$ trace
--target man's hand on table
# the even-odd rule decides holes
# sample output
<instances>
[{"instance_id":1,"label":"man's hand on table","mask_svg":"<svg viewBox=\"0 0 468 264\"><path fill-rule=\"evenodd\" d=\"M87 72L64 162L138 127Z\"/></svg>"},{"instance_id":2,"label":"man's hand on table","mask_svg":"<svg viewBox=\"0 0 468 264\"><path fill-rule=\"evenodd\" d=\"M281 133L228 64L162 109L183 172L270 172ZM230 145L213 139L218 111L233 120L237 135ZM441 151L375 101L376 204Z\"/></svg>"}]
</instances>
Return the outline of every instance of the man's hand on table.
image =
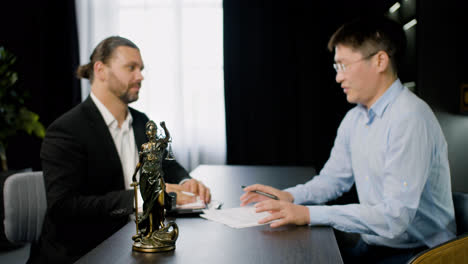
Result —
<instances>
[{"instance_id":1,"label":"man's hand on table","mask_svg":"<svg viewBox=\"0 0 468 264\"><path fill-rule=\"evenodd\" d=\"M178 205L194 202L196 201L196 196L201 197L199 198L207 204L211 201L211 196L210 189L201 182L197 180L192 178L192 179L186 181L182 184L170 184L166 183L166 192L173 192L177 193L177 203ZM193 193L195 196L191 196L183 192Z\"/></svg>"},{"instance_id":2,"label":"man's hand on table","mask_svg":"<svg viewBox=\"0 0 468 264\"><path fill-rule=\"evenodd\" d=\"M250 203L255 203L256 213L265 212L270 212L271 215L260 220L259 223L262 224L272 221L277 220L269 225L273 228L288 224L305 225L310 223L310 215L307 207L300 205L293 204L294 198L291 193L279 190L270 186L255 184L244 188L245 193L240 197L242 207ZM254 192L252 191L259 191L277 196L279 200L275 200Z\"/></svg>"}]
</instances>

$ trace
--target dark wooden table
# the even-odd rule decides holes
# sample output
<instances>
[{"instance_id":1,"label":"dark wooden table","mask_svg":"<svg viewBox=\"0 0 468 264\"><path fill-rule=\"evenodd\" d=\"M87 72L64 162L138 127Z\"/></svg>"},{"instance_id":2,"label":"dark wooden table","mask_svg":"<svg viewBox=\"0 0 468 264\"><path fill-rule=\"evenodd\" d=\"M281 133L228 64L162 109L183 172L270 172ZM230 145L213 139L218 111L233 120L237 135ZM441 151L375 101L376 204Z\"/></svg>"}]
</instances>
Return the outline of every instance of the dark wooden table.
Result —
<instances>
[{"instance_id":1,"label":"dark wooden table","mask_svg":"<svg viewBox=\"0 0 468 264\"><path fill-rule=\"evenodd\" d=\"M147 253L133 252L131 236L135 234L135 224L131 222L80 259L77 263L205 263L334 263L343 263L333 231L331 227L286 226L274 229L267 225L238 229L234 229L227 226L198 217L184 217L174 219L179 227L180 234L176 244L176 250L171 252L157 253ZM292 167L201 165L190 174L211 188L213 199L224 202L223 208L239 207L240 203L239 197L243 192L240 186L261 183L270 185L279 188L285 188L306 181L315 175L314 169L309 167Z\"/></svg>"}]
</instances>

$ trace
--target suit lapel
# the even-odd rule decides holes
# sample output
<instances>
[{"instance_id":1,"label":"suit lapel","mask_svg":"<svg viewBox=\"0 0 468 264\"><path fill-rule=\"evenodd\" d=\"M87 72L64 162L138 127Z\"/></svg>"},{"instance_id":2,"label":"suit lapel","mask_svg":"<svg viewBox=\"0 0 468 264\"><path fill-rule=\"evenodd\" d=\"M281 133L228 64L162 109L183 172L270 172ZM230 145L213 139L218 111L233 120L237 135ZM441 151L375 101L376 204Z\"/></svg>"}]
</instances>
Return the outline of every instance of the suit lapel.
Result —
<instances>
[{"instance_id":1,"label":"suit lapel","mask_svg":"<svg viewBox=\"0 0 468 264\"><path fill-rule=\"evenodd\" d=\"M111 161L114 167L118 168L122 175L123 180L123 171L121 162L114 141L104 120L101 114L96 106L92 100L90 96L83 102L83 109L86 116L89 121L89 124L95 134L95 137L99 139L100 144L103 144L98 148L95 149L98 151L106 151L102 154L108 157L110 163Z\"/></svg>"},{"instance_id":2,"label":"suit lapel","mask_svg":"<svg viewBox=\"0 0 468 264\"><path fill-rule=\"evenodd\" d=\"M138 150L140 150L141 145L145 143L147 141L145 129L146 123L149 119L145 115L131 108L129 108L130 111L132 115L133 121L132 125L134 133L135 140L137 147Z\"/></svg>"}]
</instances>

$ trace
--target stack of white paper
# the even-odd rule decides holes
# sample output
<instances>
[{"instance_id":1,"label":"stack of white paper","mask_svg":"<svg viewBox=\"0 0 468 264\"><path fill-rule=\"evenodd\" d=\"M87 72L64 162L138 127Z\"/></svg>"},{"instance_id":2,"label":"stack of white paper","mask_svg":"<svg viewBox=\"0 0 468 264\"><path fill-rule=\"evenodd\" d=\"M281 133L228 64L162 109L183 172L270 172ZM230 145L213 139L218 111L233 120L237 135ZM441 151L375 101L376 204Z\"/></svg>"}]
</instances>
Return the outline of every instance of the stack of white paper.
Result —
<instances>
[{"instance_id":1,"label":"stack of white paper","mask_svg":"<svg viewBox=\"0 0 468 264\"><path fill-rule=\"evenodd\" d=\"M181 205L176 205L176 208L179 209L198 209L205 208L206 206L206 204L201 200L199 196L197 196L195 202ZM194 196L194 194L186 192L181 192L189 195Z\"/></svg>"},{"instance_id":2,"label":"stack of white paper","mask_svg":"<svg viewBox=\"0 0 468 264\"><path fill-rule=\"evenodd\" d=\"M216 210L211 209L203 210L204 214L201 214L200 216L207 219L227 225L233 228L242 228L261 225L262 224L258 224L258 221L270 215L268 212L256 213L254 206L244 206L246 207L230 208L226 209Z\"/></svg>"}]
</instances>

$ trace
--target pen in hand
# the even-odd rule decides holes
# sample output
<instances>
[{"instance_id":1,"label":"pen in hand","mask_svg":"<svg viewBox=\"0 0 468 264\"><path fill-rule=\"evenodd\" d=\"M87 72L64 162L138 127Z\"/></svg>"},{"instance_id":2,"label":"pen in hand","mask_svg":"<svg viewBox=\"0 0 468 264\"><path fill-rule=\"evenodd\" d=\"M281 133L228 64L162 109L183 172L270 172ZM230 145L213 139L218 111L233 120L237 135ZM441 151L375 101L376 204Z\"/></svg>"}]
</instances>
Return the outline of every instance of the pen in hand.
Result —
<instances>
[{"instance_id":1,"label":"pen in hand","mask_svg":"<svg viewBox=\"0 0 468 264\"><path fill-rule=\"evenodd\" d=\"M272 199L279 200L279 198L275 195L267 193L257 190L252 190L254 191L250 191L264 196L265 196ZM246 188L246 186L242 185L241 187L242 189Z\"/></svg>"}]
</instances>

